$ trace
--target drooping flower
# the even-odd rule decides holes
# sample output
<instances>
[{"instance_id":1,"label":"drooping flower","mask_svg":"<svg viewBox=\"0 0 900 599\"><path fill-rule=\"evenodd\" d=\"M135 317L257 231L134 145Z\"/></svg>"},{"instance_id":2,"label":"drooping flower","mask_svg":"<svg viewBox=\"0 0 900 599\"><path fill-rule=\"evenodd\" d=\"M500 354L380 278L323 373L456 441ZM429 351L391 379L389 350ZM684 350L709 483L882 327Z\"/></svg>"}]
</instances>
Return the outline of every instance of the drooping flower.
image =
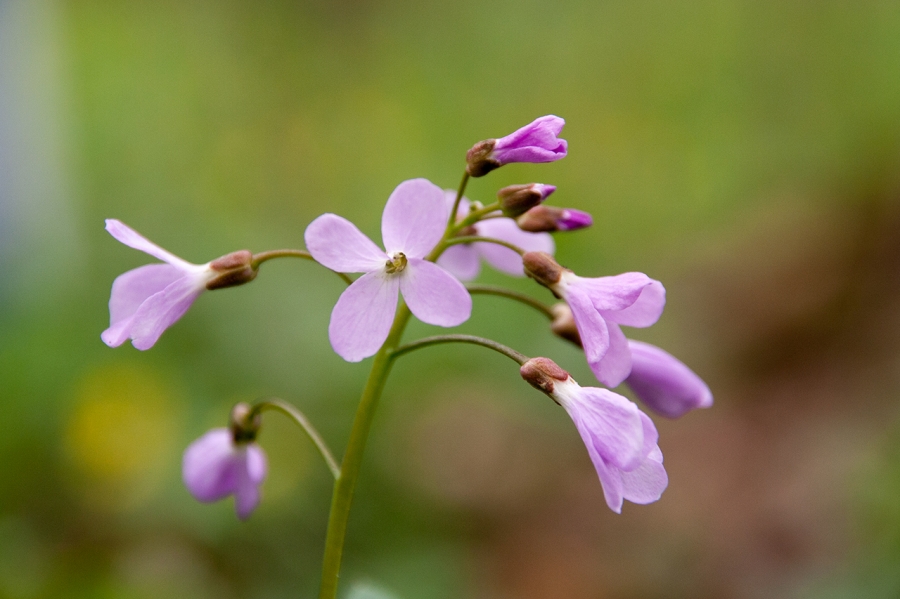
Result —
<instances>
[{"instance_id":1,"label":"drooping flower","mask_svg":"<svg viewBox=\"0 0 900 599\"><path fill-rule=\"evenodd\" d=\"M572 231L591 226L593 222L590 214L576 209L540 205L533 208L516 218L516 222L521 230L532 232L541 232Z\"/></svg>"},{"instance_id":2,"label":"drooping flower","mask_svg":"<svg viewBox=\"0 0 900 599\"><path fill-rule=\"evenodd\" d=\"M665 290L661 283L642 273L633 272L612 276L593 278L581 277L562 267L549 255L529 251L522 257L526 273L566 301L571 309L588 363L598 380L611 387L617 387L631 372L632 362L627 340L619 325L648 328L659 319L665 304Z\"/></svg>"},{"instance_id":3,"label":"drooping flower","mask_svg":"<svg viewBox=\"0 0 900 599\"><path fill-rule=\"evenodd\" d=\"M639 505L657 501L669 483L658 443L658 433L651 419L632 402L620 395L605 389L579 386L566 371L547 358L534 358L524 364L519 371L525 380L548 395L564 408L572 419L587 449L601 483L607 504L615 513L621 513L624 498Z\"/></svg>"},{"instance_id":4,"label":"drooping flower","mask_svg":"<svg viewBox=\"0 0 900 599\"><path fill-rule=\"evenodd\" d=\"M117 347L130 338L135 348L145 350L153 346L165 330L181 318L203 291L239 285L253 280L258 272L251 267L252 254L246 250L235 252L203 265L189 263L154 244L118 220L106 219L106 230L120 242L162 260L165 264L150 264L129 271L117 277L113 284L109 303L110 315L110 327L101 334L101 339L110 347Z\"/></svg>"},{"instance_id":5,"label":"drooping flower","mask_svg":"<svg viewBox=\"0 0 900 599\"><path fill-rule=\"evenodd\" d=\"M191 494L199 501L207 503L217 501L234 494L236 515L242 520L246 520L258 504L260 499L259 487L267 475L267 462L264 452L254 441L259 425L259 417L249 421L250 407L246 404L239 404L233 409L231 427L212 429L195 441L184 452L182 467L183 482Z\"/></svg>"},{"instance_id":6,"label":"drooping flower","mask_svg":"<svg viewBox=\"0 0 900 599\"><path fill-rule=\"evenodd\" d=\"M624 381L634 392L641 401L654 411L669 418L678 418L693 409L710 407L713 402L711 391L704 381L683 363L660 348L649 344L629 339L628 344L632 360L631 374Z\"/></svg>"},{"instance_id":7,"label":"drooping flower","mask_svg":"<svg viewBox=\"0 0 900 599\"><path fill-rule=\"evenodd\" d=\"M517 162L542 163L558 160L567 155L567 142L557 137L565 124L564 119L553 115L546 115L500 139L487 139L476 144L467 153L467 171L470 176L479 177L505 164Z\"/></svg>"},{"instance_id":8,"label":"drooping flower","mask_svg":"<svg viewBox=\"0 0 900 599\"><path fill-rule=\"evenodd\" d=\"M351 222L334 214L324 214L313 221L305 231L306 247L318 262L335 271L347 273L361 272L365 273L344 291L333 309L329 326L329 337L335 352L347 361L356 362L375 354L387 339L401 291L411 312L423 322L444 327L456 326L469 319L472 304L470 294L459 281L439 266L424 259L440 240L444 232L449 214L443 190L424 178L402 182L389 197L382 216L382 234L385 250L380 249Z\"/></svg>"},{"instance_id":9,"label":"drooping flower","mask_svg":"<svg viewBox=\"0 0 900 599\"><path fill-rule=\"evenodd\" d=\"M485 242L477 242L469 244L459 244L448 247L437 261L437 264L451 273L461 280L466 281L474 279L480 272L482 258L495 268L509 275L521 277L525 275L522 263L522 257L514 251L501 245ZM527 251L536 251L553 254L555 246L552 236L546 233L532 233L521 230L511 218L488 218L476 223L463 232L467 235L495 238L513 244ZM458 219L463 218L469 213L470 204L468 199L462 198L458 211ZM452 207L455 200L456 191L447 190L444 195L448 206Z\"/></svg>"}]
</instances>

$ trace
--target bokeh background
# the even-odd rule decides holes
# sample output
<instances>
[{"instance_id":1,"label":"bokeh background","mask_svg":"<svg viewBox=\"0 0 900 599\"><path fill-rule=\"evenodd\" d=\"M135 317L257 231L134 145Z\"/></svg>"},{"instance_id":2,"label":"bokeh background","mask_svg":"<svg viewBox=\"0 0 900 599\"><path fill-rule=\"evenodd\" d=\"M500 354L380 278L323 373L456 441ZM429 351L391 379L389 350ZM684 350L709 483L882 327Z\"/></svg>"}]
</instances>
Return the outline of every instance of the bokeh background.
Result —
<instances>
[{"instance_id":1,"label":"bokeh background","mask_svg":"<svg viewBox=\"0 0 900 599\"><path fill-rule=\"evenodd\" d=\"M208 428L225 424L231 404L274 395L293 402L312 418L337 453L341 453L368 364L345 364L327 346L327 319L342 283L310 262L268 262L253 285L206 295L147 353L101 343L112 279L149 260L104 233L103 218L117 217L179 256L201 263L236 249L302 248L304 227L322 211L339 212L377 239L382 205L397 182L418 176L454 188L468 147L550 113L565 117L569 157L549 165L510 165L470 184L469 198L486 201L503 185L537 180L559 186L553 201L593 212L595 227L558 238L558 259L586 276L641 270L666 283L669 301L660 324L632 335L669 349L708 381L716 406L673 422L657 418L671 483L660 502L610 513L579 437L563 411L522 382L507 359L467 345L422 351L397 364L379 409L351 517L343 581L369 581L408 599L852 598L900 597L900 6L896 1L783 0L414 2L407 1L0 0L0 598L279 598L315 596L330 493L329 476L308 441L277 414L267 415L260 439L272 465L262 505L247 523L237 522L230 501L204 506L192 500L180 482L180 452ZM473 319L460 330L495 338L530 355L550 355L586 385L593 379L578 352L550 334L540 315L500 299L478 296ZM550 298L533 284L485 272L481 279ZM417 322L406 338L432 333Z\"/></svg>"}]
</instances>

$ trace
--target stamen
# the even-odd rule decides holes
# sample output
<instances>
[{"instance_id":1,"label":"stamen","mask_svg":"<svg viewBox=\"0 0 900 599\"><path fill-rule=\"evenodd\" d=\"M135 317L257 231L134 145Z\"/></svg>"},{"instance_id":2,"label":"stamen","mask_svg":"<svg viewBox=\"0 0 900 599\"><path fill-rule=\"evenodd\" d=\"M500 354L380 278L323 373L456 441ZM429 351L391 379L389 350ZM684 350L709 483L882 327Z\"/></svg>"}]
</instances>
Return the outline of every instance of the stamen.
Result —
<instances>
[{"instance_id":1,"label":"stamen","mask_svg":"<svg viewBox=\"0 0 900 599\"><path fill-rule=\"evenodd\" d=\"M389 274L395 274L403 271L407 265L407 259L404 253L398 251L390 260L386 261L386 272Z\"/></svg>"}]
</instances>

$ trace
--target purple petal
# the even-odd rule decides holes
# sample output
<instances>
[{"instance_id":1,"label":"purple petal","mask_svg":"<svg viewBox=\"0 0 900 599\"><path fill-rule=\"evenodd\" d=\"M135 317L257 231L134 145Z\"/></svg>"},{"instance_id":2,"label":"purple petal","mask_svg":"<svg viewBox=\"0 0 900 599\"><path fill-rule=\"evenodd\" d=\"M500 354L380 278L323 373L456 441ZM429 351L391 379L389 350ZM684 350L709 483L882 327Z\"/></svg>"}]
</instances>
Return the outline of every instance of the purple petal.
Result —
<instances>
[{"instance_id":1,"label":"purple petal","mask_svg":"<svg viewBox=\"0 0 900 599\"><path fill-rule=\"evenodd\" d=\"M368 273L359 278L342 293L332 312L329 327L329 337L333 348L336 353L349 362L356 362L375 354L386 340L392 324L397 305L400 277L387 275L383 270Z\"/></svg>"},{"instance_id":2,"label":"purple petal","mask_svg":"<svg viewBox=\"0 0 900 599\"><path fill-rule=\"evenodd\" d=\"M411 312L420 320L426 323L446 327L456 326L466 321L471 316L472 302L469 292L458 280L435 264L419 259L410 259L407 266L400 278L400 290Z\"/></svg>"},{"instance_id":3,"label":"purple petal","mask_svg":"<svg viewBox=\"0 0 900 599\"><path fill-rule=\"evenodd\" d=\"M610 387L616 387L623 382L632 370L632 360L628 345L628 341L617 324L613 322L607 322L609 341L608 350L598 362L588 362L591 369L599 381Z\"/></svg>"},{"instance_id":4,"label":"purple petal","mask_svg":"<svg viewBox=\"0 0 900 599\"><path fill-rule=\"evenodd\" d=\"M339 216L328 213L317 217L307 228L304 235L307 249L317 262L334 271L348 273L373 271L384 266L389 257L379 248L351 222Z\"/></svg>"},{"instance_id":5,"label":"purple petal","mask_svg":"<svg viewBox=\"0 0 900 599\"><path fill-rule=\"evenodd\" d=\"M158 259L177 267L188 268L196 266L174 255L148 240L132 229L120 221L115 219L107 219L105 228L115 239L124 244L135 249L142 251Z\"/></svg>"},{"instance_id":6,"label":"purple petal","mask_svg":"<svg viewBox=\"0 0 900 599\"><path fill-rule=\"evenodd\" d=\"M109 344L120 340L123 335L132 339L133 346L141 351L151 348L166 329L179 320L205 289L206 276L186 275L170 284L163 290L152 295L143 302L131 318L121 321L100 335Z\"/></svg>"},{"instance_id":7,"label":"purple petal","mask_svg":"<svg viewBox=\"0 0 900 599\"><path fill-rule=\"evenodd\" d=\"M623 493L625 498L637 504L646 504L658 500L668 484L667 474L663 465L663 456L657 444L658 434L652 421L646 414L641 413L642 424L643 422L645 445L644 451L646 457L636 469L621 473Z\"/></svg>"},{"instance_id":8,"label":"purple petal","mask_svg":"<svg viewBox=\"0 0 900 599\"><path fill-rule=\"evenodd\" d=\"M632 370L626 382L638 398L654 411L670 418L677 418L694 408L705 408L712 405L713 399L709 388L704 381L685 365L670 354L655 346L641 342L628 340L629 347L632 357Z\"/></svg>"},{"instance_id":9,"label":"purple petal","mask_svg":"<svg viewBox=\"0 0 900 599\"><path fill-rule=\"evenodd\" d=\"M565 157L567 150L567 141L556 138L566 122L561 118L550 114L539 118L531 123L504 137L497 140L491 156L502 165L513 162L530 162L537 163L554 161Z\"/></svg>"},{"instance_id":10,"label":"purple petal","mask_svg":"<svg viewBox=\"0 0 900 599\"><path fill-rule=\"evenodd\" d=\"M565 298L572 312L588 364L599 363L609 348L609 331L606 323L598 311L594 309L587 294L581 289L573 286L568 288L565 294Z\"/></svg>"},{"instance_id":11,"label":"purple petal","mask_svg":"<svg viewBox=\"0 0 900 599\"><path fill-rule=\"evenodd\" d=\"M605 389L585 387L579 389L577 394L562 398L561 402L569 414L587 445L594 448L599 456L617 468L631 470L639 466L644 457L644 431L640 411L635 404L622 396Z\"/></svg>"},{"instance_id":12,"label":"purple petal","mask_svg":"<svg viewBox=\"0 0 900 599\"><path fill-rule=\"evenodd\" d=\"M218 428L210 431L192 443L186 450L183 456L182 471L184 484L192 495L201 502L210 502L218 500L234 492L237 483L236 470L236 456L231 433L227 428Z\"/></svg>"},{"instance_id":13,"label":"purple petal","mask_svg":"<svg viewBox=\"0 0 900 599\"><path fill-rule=\"evenodd\" d=\"M589 213L574 209L568 208L563 210L561 215L557 221L557 226L560 231L571 231L591 226L594 223L592 217Z\"/></svg>"},{"instance_id":14,"label":"purple petal","mask_svg":"<svg viewBox=\"0 0 900 599\"><path fill-rule=\"evenodd\" d=\"M630 307L614 312L604 312L603 316L609 320L628 326L639 327L647 327L656 323L661 315L665 305L665 289L659 281L651 280L650 284L644 287L636 301Z\"/></svg>"},{"instance_id":15,"label":"purple petal","mask_svg":"<svg viewBox=\"0 0 900 599\"><path fill-rule=\"evenodd\" d=\"M564 290L569 287L577 287L585 291L590 298L592 305L599 311L621 311L637 302L645 287L655 282L643 273L633 272L612 276L589 278L581 277L568 272L563 275Z\"/></svg>"},{"instance_id":16,"label":"purple petal","mask_svg":"<svg viewBox=\"0 0 900 599\"><path fill-rule=\"evenodd\" d=\"M607 462L589 447L589 455L595 467L597 473L600 480L605 500L609 508L617 514L621 514L624 496L622 474L620 470Z\"/></svg>"},{"instance_id":17,"label":"purple petal","mask_svg":"<svg viewBox=\"0 0 900 599\"><path fill-rule=\"evenodd\" d=\"M246 520L259 503L260 497L259 486L265 478L267 468L265 455L260 447L254 444L250 444L236 450L240 453L237 470L237 484L234 492L236 513L239 519Z\"/></svg>"},{"instance_id":18,"label":"purple petal","mask_svg":"<svg viewBox=\"0 0 900 599\"><path fill-rule=\"evenodd\" d=\"M449 209L446 204L444 191L426 179L421 178L405 181L398 186L389 197L382 216L382 235L386 251L390 256L400 251L410 258L424 258L440 241L445 231L449 217Z\"/></svg>"},{"instance_id":19,"label":"purple petal","mask_svg":"<svg viewBox=\"0 0 900 599\"><path fill-rule=\"evenodd\" d=\"M143 302L152 295L162 291L169 285L186 274L181 268L167 264L150 264L129 271L116 278L112 286L109 304L110 316L110 326L100 337L111 347L117 347L130 337L130 320Z\"/></svg>"},{"instance_id":20,"label":"purple petal","mask_svg":"<svg viewBox=\"0 0 900 599\"><path fill-rule=\"evenodd\" d=\"M436 264L452 274L462 281L467 281L476 278L481 268L479 256L476 250L472 245L466 244L461 244L448 247L437 261Z\"/></svg>"},{"instance_id":21,"label":"purple petal","mask_svg":"<svg viewBox=\"0 0 900 599\"><path fill-rule=\"evenodd\" d=\"M514 220L506 218L496 218L479 222L476 226L478 235L502 240L513 244L526 251L540 251L551 255L556 251L552 236L546 233L532 233L521 230ZM501 271L514 276L525 276L521 256L513 250L497 244L480 242L473 244L477 250L491 266Z\"/></svg>"}]
</instances>

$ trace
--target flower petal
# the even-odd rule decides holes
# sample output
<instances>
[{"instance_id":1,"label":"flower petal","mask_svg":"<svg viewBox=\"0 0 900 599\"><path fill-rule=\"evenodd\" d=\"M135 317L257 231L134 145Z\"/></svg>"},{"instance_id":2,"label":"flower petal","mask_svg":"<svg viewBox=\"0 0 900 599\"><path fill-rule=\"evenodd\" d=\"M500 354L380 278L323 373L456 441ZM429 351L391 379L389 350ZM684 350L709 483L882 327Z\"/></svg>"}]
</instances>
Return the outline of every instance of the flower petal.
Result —
<instances>
[{"instance_id":1,"label":"flower petal","mask_svg":"<svg viewBox=\"0 0 900 599\"><path fill-rule=\"evenodd\" d=\"M423 258L438 244L445 230L449 217L449 209L446 204L445 191L424 178L403 181L392 193L385 207L382 218L382 235L386 251L390 255L401 251L409 258Z\"/></svg>"},{"instance_id":2,"label":"flower petal","mask_svg":"<svg viewBox=\"0 0 900 599\"><path fill-rule=\"evenodd\" d=\"M567 141L557 138L565 123L562 118L552 115L547 115L537 119L531 123L496 141L492 155L494 159L502 165L513 162L528 162L537 163L554 161L565 157L567 152Z\"/></svg>"},{"instance_id":3,"label":"flower petal","mask_svg":"<svg viewBox=\"0 0 900 599\"><path fill-rule=\"evenodd\" d=\"M628 344L632 359L632 372L625 381L641 401L654 411L669 418L677 418L694 408L705 408L712 405L713 398L709 388L704 381L683 363L670 354L655 346L629 339Z\"/></svg>"},{"instance_id":4,"label":"flower petal","mask_svg":"<svg viewBox=\"0 0 900 599\"><path fill-rule=\"evenodd\" d=\"M613 322L607 322L609 341L609 346L602 359L596 362L588 362L591 369L599 381L610 387L615 387L622 383L630 373L632 368L632 360L628 345L628 341L618 325Z\"/></svg>"},{"instance_id":5,"label":"flower petal","mask_svg":"<svg viewBox=\"0 0 900 599\"><path fill-rule=\"evenodd\" d=\"M480 259L476 250L472 245L462 244L448 247L435 263L452 274L462 281L468 281L476 278L481 269Z\"/></svg>"},{"instance_id":6,"label":"flower petal","mask_svg":"<svg viewBox=\"0 0 900 599\"><path fill-rule=\"evenodd\" d=\"M656 323L661 315L665 305L665 290L662 284L658 281L651 279L649 284L643 289L635 302L630 306L624 309L602 314L607 319L624 325L636 327L648 327Z\"/></svg>"},{"instance_id":7,"label":"flower petal","mask_svg":"<svg viewBox=\"0 0 900 599\"><path fill-rule=\"evenodd\" d=\"M581 289L571 285L566 291L564 296L572 312L588 363L599 363L609 348L609 331L606 323L598 311L594 309L587 294Z\"/></svg>"},{"instance_id":8,"label":"flower petal","mask_svg":"<svg viewBox=\"0 0 900 599\"><path fill-rule=\"evenodd\" d=\"M210 502L221 499L234 492L237 482L235 464L235 454L231 432L225 428L217 428L208 432L191 444L185 451L183 456L182 471L183 481L188 490L199 502Z\"/></svg>"},{"instance_id":9,"label":"flower petal","mask_svg":"<svg viewBox=\"0 0 900 599\"><path fill-rule=\"evenodd\" d=\"M552 236L546 233L532 233L521 230L514 220L506 218L495 218L479 222L476 226L478 235L502 240L517 246L526 251L539 251L552 255L556 249ZM480 242L473 244L479 252L491 266L513 276L525 276L521 257L517 252L498 244Z\"/></svg>"},{"instance_id":10,"label":"flower petal","mask_svg":"<svg viewBox=\"0 0 900 599\"><path fill-rule=\"evenodd\" d=\"M265 456L261 448L254 444L250 444L237 450L241 453L237 468L237 484L234 492L235 500L235 510L239 519L246 520L259 503L260 499L259 485L265 477L266 469L266 463Z\"/></svg>"},{"instance_id":11,"label":"flower petal","mask_svg":"<svg viewBox=\"0 0 900 599\"><path fill-rule=\"evenodd\" d=\"M583 289L590 298L592 305L599 311L621 311L637 302L644 289L654 281L646 275L638 272L623 273L619 275L591 278L580 277L569 272L565 272L560 282L564 288L575 287Z\"/></svg>"},{"instance_id":12,"label":"flower petal","mask_svg":"<svg viewBox=\"0 0 900 599\"><path fill-rule=\"evenodd\" d=\"M191 275L186 275L170 284L164 290L152 295L140 305L127 328L131 329L129 335L133 341L133 346L140 350L146 350L153 346L164 331L182 317L201 293L205 290L206 277L199 277Z\"/></svg>"},{"instance_id":13,"label":"flower petal","mask_svg":"<svg viewBox=\"0 0 900 599\"><path fill-rule=\"evenodd\" d=\"M379 248L351 222L339 216L328 213L318 217L307 227L304 236L307 249L317 262L334 271L347 273L360 272L369 272L383 267L388 258L384 252Z\"/></svg>"},{"instance_id":14,"label":"flower petal","mask_svg":"<svg viewBox=\"0 0 900 599\"><path fill-rule=\"evenodd\" d=\"M605 500L609 508L617 514L621 514L624 496L623 491L622 473L619 469L605 461L597 454L596 450L589 450L589 454L595 467L597 473L600 480Z\"/></svg>"},{"instance_id":15,"label":"flower petal","mask_svg":"<svg viewBox=\"0 0 900 599\"><path fill-rule=\"evenodd\" d=\"M186 261L174 255L148 240L144 237L117 219L106 219L106 229L115 239L124 244L135 249L142 251L162 261L178 267L186 269L197 266Z\"/></svg>"},{"instance_id":16,"label":"flower petal","mask_svg":"<svg viewBox=\"0 0 900 599\"><path fill-rule=\"evenodd\" d=\"M578 429L586 443L595 449L599 455L615 467L625 470L631 470L639 466L644 457L644 430L640 411L635 404L624 397L608 390L591 387L578 388L577 393L564 398L562 403Z\"/></svg>"},{"instance_id":17,"label":"flower petal","mask_svg":"<svg viewBox=\"0 0 900 599\"><path fill-rule=\"evenodd\" d=\"M333 348L336 353L349 362L357 362L376 353L387 338L396 310L400 281L400 277L387 275L383 269L365 274L348 287L341 295L332 312L329 327L329 337Z\"/></svg>"},{"instance_id":18,"label":"flower petal","mask_svg":"<svg viewBox=\"0 0 900 599\"><path fill-rule=\"evenodd\" d=\"M663 456L657 444L658 434L652 421L646 414L641 413L644 430L646 456L637 469L621 473L623 493L625 498L637 504L646 504L658 500L668 484L667 474L663 465Z\"/></svg>"},{"instance_id":19,"label":"flower petal","mask_svg":"<svg viewBox=\"0 0 900 599\"><path fill-rule=\"evenodd\" d=\"M129 339L132 318L142 303L153 294L160 292L176 280L186 275L181 268L167 264L150 264L129 271L117 277L112 286L109 304L110 316L110 327L101 334L103 341L111 347L117 347Z\"/></svg>"},{"instance_id":20,"label":"flower petal","mask_svg":"<svg viewBox=\"0 0 900 599\"><path fill-rule=\"evenodd\" d=\"M400 278L400 290L411 312L420 320L426 323L446 327L456 326L466 321L471 315L472 301L468 290L454 277L433 263L418 259L410 259L407 266Z\"/></svg>"}]
</instances>

